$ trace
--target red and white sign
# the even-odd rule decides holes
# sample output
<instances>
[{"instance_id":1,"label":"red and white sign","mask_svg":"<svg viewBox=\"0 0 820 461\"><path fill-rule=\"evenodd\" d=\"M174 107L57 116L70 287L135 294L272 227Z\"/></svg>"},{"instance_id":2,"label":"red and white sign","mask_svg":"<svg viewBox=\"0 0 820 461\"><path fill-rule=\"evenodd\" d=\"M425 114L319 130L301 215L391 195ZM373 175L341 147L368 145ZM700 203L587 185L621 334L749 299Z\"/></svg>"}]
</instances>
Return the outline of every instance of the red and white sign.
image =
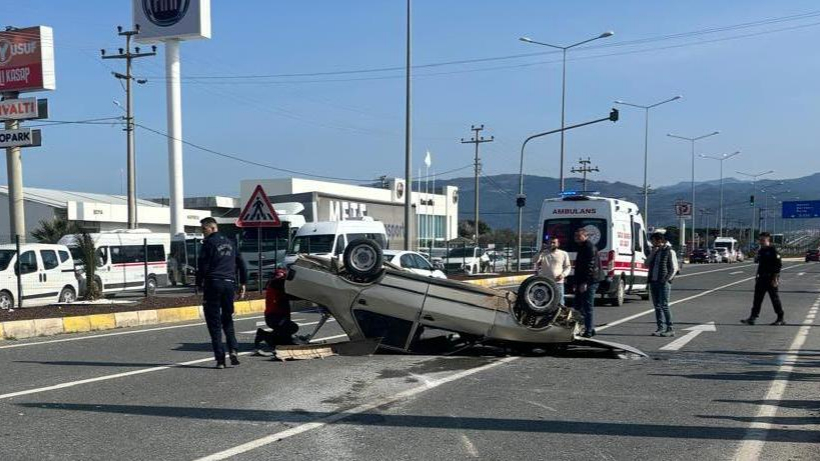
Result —
<instances>
[{"instance_id":1,"label":"red and white sign","mask_svg":"<svg viewBox=\"0 0 820 461\"><path fill-rule=\"evenodd\" d=\"M692 213L692 207L691 203L687 202L678 202L675 204L676 212L677 217L691 217Z\"/></svg>"},{"instance_id":2,"label":"red and white sign","mask_svg":"<svg viewBox=\"0 0 820 461\"><path fill-rule=\"evenodd\" d=\"M42 26L0 32L0 92L25 92L47 90L56 89L55 80L53 42L53 32L50 27Z\"/></svg>"},{"instance_id":3,"label":"red and white sign","mask_svg":"<svg viewBox=\"0 0 820 461\"><path fill-rule=\"evenodd\" d=\"M36 98L24 98L20 99L16 99L0 101L0 120L18 120L37 119L39 115L38 106L38 102Z\"/></svg>"},{"instance_id":4,"label":"red and white sign","mask_svg":"<svg viewBox=\"0 0 820 461\"><path fill-rule=\"evenodd\" d=\"M236 222L236 227L280 227L281 223L277 214L269 200L261 185L257 185Z\"/></svg>"}]
</instances>

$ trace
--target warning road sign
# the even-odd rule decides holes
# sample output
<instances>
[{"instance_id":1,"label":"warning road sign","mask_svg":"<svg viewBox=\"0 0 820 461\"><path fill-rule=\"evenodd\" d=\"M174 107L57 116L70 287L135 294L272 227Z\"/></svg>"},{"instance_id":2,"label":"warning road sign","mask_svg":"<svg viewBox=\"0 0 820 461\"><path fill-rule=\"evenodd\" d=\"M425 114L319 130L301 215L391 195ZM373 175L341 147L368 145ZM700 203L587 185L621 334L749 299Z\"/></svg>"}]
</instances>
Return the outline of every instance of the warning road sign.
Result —
<instances>
[{"instance_id":1,"label":"warning road sign","mask_svg":"<svg viewBox=\"0 0 820 461\"><path fill-rule=\"evenodd\" d=\"M236 227L280 227L281 223L277 214L269 200L261 185L257 185L255 189L239 217L236 223Z\"/></svg>"},{"instance_id":2,"label":"warning road sign","mask_svg":"<svg viewBox=\"0 0 820 461\"><path fill-rule=\"evenodd\" d=\"M683 201L675 203L676 215L679 217L685 217L683 218L691 217L692 213L692 207L691 203L687 202L681 202Z\"/></svg>"}]
</instances>

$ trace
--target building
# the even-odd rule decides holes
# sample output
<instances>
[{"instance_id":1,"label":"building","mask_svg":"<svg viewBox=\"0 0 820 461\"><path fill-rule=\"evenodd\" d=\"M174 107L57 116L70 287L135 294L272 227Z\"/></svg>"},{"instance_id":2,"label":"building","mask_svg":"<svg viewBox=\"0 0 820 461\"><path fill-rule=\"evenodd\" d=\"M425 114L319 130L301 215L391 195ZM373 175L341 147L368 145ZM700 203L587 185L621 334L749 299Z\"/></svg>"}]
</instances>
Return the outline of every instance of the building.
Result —
<instances>
[{"instance_id":1,"label":"building","mask_svg":"<svg viewBox=\"0 0 820 461\"><path fill-rule=\"evenodd\" d=\"M366 216L385 223L392 248L403 247L404 221L405 180L397 178L386 180L386 188L362 186L297 178L243 180L240 184L240 205L247 202L257 185L262 185L272 204L294 202L303 204L306 222L319 221L335 221L360 218ZM411 192L412 212L411 247L428 246L431 241L441 243L457 237L458 221L458 187L445 186L440 194L417 192Z\"/></svg>"},{"instance_id":2,"label":"building","mask_svg":"<svg viewBox=\"0 0 820 461\"><path fill-rule=\"evenodd\" d=\"M25 226L28 232L27 239L31 239L31 231L39 226L41 221L49 221L59 217L75 223L88 232L108 231L127 227L127 200L125 196L82 192L32 188L24 188ZM149 200L137 200L137 215L139 227L156 232L170 232L170 210L167 206ZM9 234L8 186L0 186L0 241L9 241L13 238ZM195 209L185 209L186 232L198 232L200 220L211 215L210 211Z\"/></svg>"}]
</instances>

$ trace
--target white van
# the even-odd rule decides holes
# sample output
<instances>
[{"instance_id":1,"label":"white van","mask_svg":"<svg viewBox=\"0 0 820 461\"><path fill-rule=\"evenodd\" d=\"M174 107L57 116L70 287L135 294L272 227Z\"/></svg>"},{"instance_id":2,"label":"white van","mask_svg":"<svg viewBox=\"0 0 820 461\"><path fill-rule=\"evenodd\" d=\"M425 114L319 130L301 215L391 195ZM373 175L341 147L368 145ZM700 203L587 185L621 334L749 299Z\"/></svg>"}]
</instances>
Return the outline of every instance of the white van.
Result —
<instances>
[{"instance_id":1,"label":"white van","mask_svg":"<svg viewBox=\"0 0 820 461\"><path fill-rule=\"evenodd\" d=\"M75 301L79 290L73 259L68 248L64 245L44 244L22 244L20 248L20 257L18 262L16 245L0 245L0 309L9 309L14 307L18 294L18 280L17 275L19 269L23 307L56 303L69 303Z\"/></svg>"},{"instance_id":2,"label":"white van","mask_svg":"<svg viewBox=\"0 0 820 461\"><path fill-rule=\"evenodd\" d=\"M289 248L285 261L287 265L293 264L298 254L312 254L341 256L349 242L357 239L366 238L374 240L386 250L389 246L384 224L369 217L363 217L358 219L351 219L343 221L334 221L305 223L296 233Z\"/></svg>"},{"instance_id":3,"label":"white van","mask_svg":"<svg viewBox=\"0 0 820 461\"><path fill-rule=\"evenodd\" d=\"M731 237L717 237L712 244L715 249L726 248L728 255L728 262L732 263L738 261L738 243L736 239Z\"/></svg>"},{"instance_id":4,"label":"white van","mask_svg":"<svg viewBox=\"0 0 820 461\"><path fill-rule=\"evenodd\" d=\"M261 246L262 272L263 280L267 280L276 268L284 266L290 244L298 231L306 222L304 216L300 214L304 209L304 205L296 202L286 202L273 204L281 223L281 227L265 228L256 228L250 227L241 229L239 240L239 251L248 269L248 281L257 281L260 255L259 241L261 236Z\"/></svg>"},{"instance_id":5,"label":"white van","mask_svg":"<svg viewBox=\"0 0 820 461\"><path fill-rule=\"evenodd\" d=\"M558 237L561 248L569 253L573 262L577 253L577 245L574 240L575 231L582 228L587 230L590 239L597 249L600 263L605 279L599 283L598 292L616 306L622 305L626 294L638 295L643 299L649 299L648 288L648 271L645 264L646 258L650 250L647 239L645 226L637 206L633 203L616 199L584 195L569 195L562 198L548 199L544 200L540 215L539 225L541 232L537 247L539 253L547 236ZM572 290L572 274L567 281L567 291Z\"/></svg>"},{"instance_id":6,"label":"white van","mask_svg":"<svg viewBox=\"0 0 820 461\"><path fill-rule=\"evenodd\" d=\"M147 284L149 293L154 293L157 287L168 285L167 259L170 249L170 233L153 233L145 229L134 229L132 230L118 230L89 234L95 244L97 265L96 276L104 295L127 291L145 290L146 284L144 244L147 240L147 257L148 269ZM82 261L76 235L66 235L58 242L68 246L76 262L81 265ZM81 285L85 286L84 271L81 271L80 280Z\"/></svg>"}]
</instances>

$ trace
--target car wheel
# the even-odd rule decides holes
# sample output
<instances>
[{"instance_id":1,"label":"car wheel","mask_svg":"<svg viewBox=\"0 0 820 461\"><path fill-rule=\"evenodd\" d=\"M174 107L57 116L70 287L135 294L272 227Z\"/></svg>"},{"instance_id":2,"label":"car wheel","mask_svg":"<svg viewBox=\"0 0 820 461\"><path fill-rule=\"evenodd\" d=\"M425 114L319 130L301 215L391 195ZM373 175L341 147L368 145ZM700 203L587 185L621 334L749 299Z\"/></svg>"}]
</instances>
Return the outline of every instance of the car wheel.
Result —
<instances>
[{"instance_id":1,"label":"car wheel","mask_svg":"<svg viewBox=\"0 0 820 461\"><path fill-rule=\"evenodd\" d=\"M150 276L147 283L147 291L150 296L152 296L156 293L158 285L156 277Z\"/></svg>"},{"instance_id":2,"label":"car wheel","mask_svg":"<svg viewBox=\"0 0 820 461\"><path fill-rule=\"evenodd\" d=\"M8 310L14 308L14 302L13 297L8 291L0 292L0 310Z\"/></svg>"},{"instance_id":3,"label":"car wheel","mask_svg":"<svg viewBox=\"0 0 820 461\"><path fill-rule=\"evenodd\" d=\"M343 258L344 265L347 270L354 278L365 282L369 282L373 280L381 273L383 265L383 255L382 250L378 243L370 239L356 239L349 243L344 251Z\"/></svg>"},{"instance_id":4,"label":"car wheel","mask_svg":"<svg viewBox=\"0 0 820 461\"><path fill-rule=\"evenodd\" d=\"M520 308L536 315L546 315L552 312L558 307L559 301L557 294L557 288L554 280L539 276L532 276L525 280L519 288L517 302Z\"/></svg>"},{"instance_id":5,"label":"car wheel","mask_svg":"<svg viewBox=\"0 0 820 461\"><path fill-rule=\"evenodd\" d=\"M610 305L618 307L623 306L625 298L625 282L623 278L619 278L617 284L616 292L613 298L610 299Z\"/></svg>"},{"instance_id":6,"label":"car wheel","mask_svg":"<svg viewBox=\"0 0 820 461\"><path fill-rule=\"evenodd\" d=\"M73 303L76 299L76 294L75 290L71 287L64 287L60 293L58 300L59 303Z\"/></svg>"}]
</instances>

